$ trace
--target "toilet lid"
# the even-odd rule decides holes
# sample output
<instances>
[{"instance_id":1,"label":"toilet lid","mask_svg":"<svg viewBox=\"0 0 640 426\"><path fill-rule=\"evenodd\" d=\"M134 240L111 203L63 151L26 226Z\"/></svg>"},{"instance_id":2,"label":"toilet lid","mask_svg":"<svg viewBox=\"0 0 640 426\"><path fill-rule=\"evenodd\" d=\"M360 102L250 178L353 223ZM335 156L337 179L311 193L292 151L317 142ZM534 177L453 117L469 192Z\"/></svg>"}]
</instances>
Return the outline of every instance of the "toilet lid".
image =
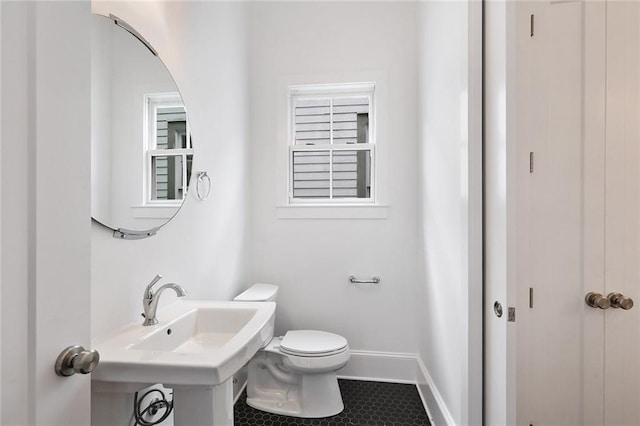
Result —
<instances>
[{"instance_id":1,"label":"toilet lid","mask_svg":"<svg viewBox=\"0 0 640 426\"><path fill-rule=\"evenodd\" d=\"M337 353L347 347L347 340L342 336L328 332L312 330L293 330L286 333L280 344L280 349L290 354L309 355L317 355Z\"/></svg>"}]
</instances>

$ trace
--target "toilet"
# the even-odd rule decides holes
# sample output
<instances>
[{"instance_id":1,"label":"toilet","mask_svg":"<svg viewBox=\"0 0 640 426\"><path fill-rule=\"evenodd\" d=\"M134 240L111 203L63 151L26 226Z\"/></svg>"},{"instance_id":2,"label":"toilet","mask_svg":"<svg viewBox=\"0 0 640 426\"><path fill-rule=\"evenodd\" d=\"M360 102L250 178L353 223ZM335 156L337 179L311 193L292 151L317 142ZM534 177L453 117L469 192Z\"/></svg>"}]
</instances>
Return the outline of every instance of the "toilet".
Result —
<instances>
[{"instance_id":1,"label":"toilet","mask_svg":"<svg viewBox=\"0 0 640 426\"><path fill-rule=\"evenodd\" d=\"M347 340L342 336L324 331L310 330L292 330L279 337L275 337L253 357L248 366L247 393L247 404L254 408L271 413L306 418L317 418L333 416L343 411L344 407L337 380L336 371L346 365L350 357L350 352ZM278 286L267 284L255 284L250 288L233 299L237 301L275 301L278 291Z\"/></svg>"}]
</instances>

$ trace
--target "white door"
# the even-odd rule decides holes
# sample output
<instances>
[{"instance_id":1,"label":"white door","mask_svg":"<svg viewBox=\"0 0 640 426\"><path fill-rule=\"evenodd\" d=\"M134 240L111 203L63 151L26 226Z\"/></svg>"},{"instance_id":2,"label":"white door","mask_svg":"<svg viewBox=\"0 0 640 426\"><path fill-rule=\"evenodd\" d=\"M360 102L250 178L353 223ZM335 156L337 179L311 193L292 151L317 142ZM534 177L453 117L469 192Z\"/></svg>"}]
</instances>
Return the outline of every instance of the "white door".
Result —
<instances>
[{"instance_id":1,"label":"white door","mask_svg":"<svg viewBox=\"0 0 640 426\"><path fill-rule=\"evenodd\" d=\"M582 232L591 218L584 214L584 205L599 187L597 183L590 188L585 187L586 169L583 165L587 132L583 132L585 104L584 85L585 36L585 1L546 2L523 3L517 12L518 26L518 121L517 140L522 149L521 156L524 160L519 169L526 173L519 175L518 226L521 230L517 244L517 284L518 289L517 346L517 419L519 424L546 425L585 425L582 408L597 405L597 400L583 392L583 370L594 361L584 358L586 346L601 347L598 324L582 327L592 321L602 323L601 312L585 312L584 287L594 287L598 291L604 291L595 271L583 271L592 265L584 260L592 255L583 247L598 245L599 241L591 241L596 237ZM585 391L600 388L599 384L591 384ZM594 313L595 319L587 318Z\"/></svg>"},{"instance_id":2,"label":"white door","mask_svg":"<svg viewBox=\"0 0 640 426\"><path fill-rule=\"evenodd\" d=\"M639 1L564 1L490 2L486 5L485 98L486 188L487 222L486 226L485 317L485 420L486 424L640 425L640 10ZM585 302L586 293L620 293L637 301L633 309L589 307ZM494 300L517 308L516 320L512 324L492 313Z\"/></svg>"},{"instance_id":3,"label":"white door","mask_svg":"<svg viewBox=\"0 0 640 426\"><path fill-rule=\"evenodd\" d=\"M70 2L1 2L2 105L1 226L2 237L1 258L2 319L1 410L0 422L4 425L90 425L90 375L77 375L65 378L55 375L54 364L58 355L65 347L77 344L90 348L90 122L89 1Z\"/></svg>"},{"instance_id":4,"label":"white door","mask_svg":"<svg viewBox=\"0 0 640 426\"><path fill-rule=\"evenodd\" d=\"M606 33L606 82L604 160L605 177L604 196L604 289L606 293L617 292L633 299L638 305L628 310L608 308L604 313L603 370L604 374L604 424L640 425L640 213L639 205L640 189L640 3L636 1L608 1L604 10Z\"/></svg>"},{"instance_id":5,"label":"white door","mask_svg":"<svg viewBox=\"0 0 640 426\"><path fill-rule=\"evenodd\" d=\"M617 308L600 309L587 306L584 296L591 291L605 296L617 291L640 302L640 172L640 32L640 4L636 1L558 1L519 3L513 16L517 35L515 59L515 108L517 155L513 157L518 164L512 177L517 179L515 218L519 238L512 244L515 285L517 289L516 353L517 373L515 410L518 424L640 425L640 305L628 310Z\"/></svg>"}]
</instances>

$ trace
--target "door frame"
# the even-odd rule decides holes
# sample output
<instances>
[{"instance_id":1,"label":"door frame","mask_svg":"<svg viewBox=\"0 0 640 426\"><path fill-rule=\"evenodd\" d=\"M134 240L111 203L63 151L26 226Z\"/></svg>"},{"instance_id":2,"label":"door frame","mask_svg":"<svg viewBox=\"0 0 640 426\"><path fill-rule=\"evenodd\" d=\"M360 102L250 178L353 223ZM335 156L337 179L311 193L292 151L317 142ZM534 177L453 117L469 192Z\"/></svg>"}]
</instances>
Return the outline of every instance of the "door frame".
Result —
<instances>
[{"instance_id":1,"label":"door frame","mask_svg":"<svg viewBox=\"0 0 640 426\"><path fill-rule=\"evenodd\" d=\"M468 0L468 104L467 108L468 126L468 137L466 159L463 153L463 173L462 178L467 187L462 189L462 196L468 203L464 208L463 225L462 229L467 238L463 240L463 250L465 261L463 268L463 276L468 287L463 296L464 303L462 312L466 312L466 345L463 349L461 372L464 383L461 424L476 424L483 416L483 354L484 326L483 322L484 262L484 163L483 159L484 145L484 56L483 48L484 40L484 1Z\"/></svg>"}]
</instances>

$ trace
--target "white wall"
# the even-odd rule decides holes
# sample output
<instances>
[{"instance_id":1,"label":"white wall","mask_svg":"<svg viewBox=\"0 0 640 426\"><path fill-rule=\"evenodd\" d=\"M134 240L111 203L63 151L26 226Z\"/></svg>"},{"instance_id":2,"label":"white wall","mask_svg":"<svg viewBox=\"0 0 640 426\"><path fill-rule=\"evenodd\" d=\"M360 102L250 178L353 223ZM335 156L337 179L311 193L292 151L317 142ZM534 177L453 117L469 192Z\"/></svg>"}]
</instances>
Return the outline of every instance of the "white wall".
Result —
<instances>
[{"instance_id":1,"label":"white wall","mask_svg":"<svg viewBox=\"0 0 640 426\"><path fill-rule=\"evenodd\" d=\"M433 392L443 417L435 419L436 423L461 424L481 424L482 414L482 267L481 130L481 10L471 2L421 2L419 11L420 103L420 157L421 265L425 278L420 284L421 316L419 322L421 340L419 353L429 375L425 384L421 384L424 393Z\"/></svg>"},{"instance_id":2,"label":"white wall","mask_svg":"<svg viewBox=\"0 0 640 426\"><path fill-rule=\"evenodd\" d=\"M417 284L420 280L416 254L418 247L416 109L416 5L412 3L377 3L270 2L251 4L251 111L252 281L274 283L280 286L276 331L281 333L289 329L316 328L343 334L355 350L416 353L418 349L417 306ZM277 219L277 207L286 187L286 138L286 88L288 82L300 84L378 80L378 194L380 203L390 206L387 219ZM381 276L382 282L378 286L350 284L347 278L351 274L362 277Z\"/></svg>"},{"instance_id":3,"label":"white wall","mask_svg":"<svg viewBox=\"0 0 640 426\"><path fill-rule=\"evenodd\" d=\"M2 78L3 74L4 74L2 66L2 57L3 47L2 43L3 37L1 29L0 31L0 93L2 93L2 89L4 85ZM1 289L2 277L2 262L0 262L0 318L2 318L2 293ZM2 383L0 381L0 422L3 417ZM0 196L0 241L2 241L2 206L3 204L1 194ZM0 340L0 377L4 377L2 375L3 370L2 365L3 349L1 339ZM2 176L2 151L0 148L0 176ZM2 119L0 118L0 142L2 139ZM0 30L2 27L2 7L0 7ZM3 103L0 99L0 117L2 116ZM0 259L2 255L2 246L0 242ZM0 327L0 334L2 331Z\"/></svg>"},{"instance_id":4,"label":"white wall","mask_svg":"<svg viewBox=\"0 0 640 426\"><path fill-rule=\"evenodd\" d=\"M141 291L156 272L187 286L193 297L227 299L252 282L271 282L281 286L276 324L277 333L293 328L317 328L345 335L354 350L420 354L445 412L437 419L459 424L479 421L470 407L469 351L469 225L468 122L468 10L465 2L431 2L421 5L409 2L259 2L240 4L216 3L118 3L94 5L96 11L115 13L137 29L158 49L176 79L191 115L196 157L195 170L208 170L213 177L212 199L202 204L190 196L179 215L153 238L140 241L117 241L97 225L93 227L92 268L94 336L122 323L139 318ZM378 81L378 193L383 219L282 218L293 215L282 207L286 185L286 85L354 81ZM348 275L383 277L380 286L354 286L347 281ZM328 214L312 210L316 217ZM174 301L169 294L163 302Z\"/></svg>"},{"instance_id":5,"label":"white wall","mask_svg":"<svg viewBox=\"0 0 640 426\"><path fill-rule=\"evenodd\" d=\"M134 27L156 48L174 77L189 111L195 152L194 171L207 170L212 179L213 186L210 198L204 202L198 201L191 192L178 216L151 238L138 241L124 241L113 239L109 231L94 223L92 234L92 330L94 336L104 333L121 324L140 319L142 291L156 273L162 273L166 281L181 283L196 298L225 300L231 298L246 286L249 268L247 243L248 237L248 147L247 118L248 114L247 73L246 5L241 3L175 2L99 2L93 4L94 11L103 14L113 13ZM173 303L175 296L165 292L161 304Z\"/></svg>"}]
</instances>

